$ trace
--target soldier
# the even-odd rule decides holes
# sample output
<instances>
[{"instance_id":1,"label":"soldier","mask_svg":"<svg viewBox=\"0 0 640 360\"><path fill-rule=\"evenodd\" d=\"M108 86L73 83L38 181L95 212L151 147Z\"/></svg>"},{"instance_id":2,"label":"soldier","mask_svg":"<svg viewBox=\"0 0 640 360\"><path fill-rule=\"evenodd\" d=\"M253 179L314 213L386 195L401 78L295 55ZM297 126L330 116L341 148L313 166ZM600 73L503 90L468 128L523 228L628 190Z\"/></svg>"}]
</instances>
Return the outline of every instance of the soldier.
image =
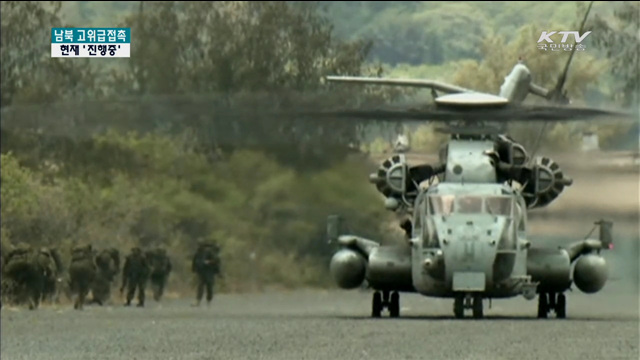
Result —
<instances>
[{"instance_id":1,"label":"soldier","mask_svg":"<svg viewBox=\"0 0 640 360\"><path fill-rule=\"evenodd\" d=\"M52 303L58 300L57 293L58 295L58 283L63 270L62 260L57 250L58 249L42 247L37 257L37 260L44 271L44 282L43 286L42 301L47 300Z\"/></svg>"},{"instance_id":2,"label":"soldier","mask_svg":"<svg viewBox=\"0 0 640 360\"><path fill-rule=\"evenodd\" d=\"M147 252L147 259L149 262L151 270L150 277L152 287L155 301L160 301L164 291L169 275L172 270L172 264L166 252L166 249L160 247L158 248Z\"/></svg>"},{"instance_id":3,"label":"soldier","mask_svg":"<svg viewBox=\"0 0 640 360\"><path fill-rule=\"evenodd\" d=\"M197 301L196 306L200 305L203 294L206 286L207 305L208 303L209 305L213 297L214 277L220 273L219 247L214 243L200 243L192 262L192 271L196 273L198 277L197 296Z\"/></svg>"},{"instance_id":4,"label":"soldier","mask_svg":"<svg viewBox=\"0 0 640 360\"><path fill-rule=\"evenodd\" d=\"M106 249L99 252L95 258L95 262L97 267L97 272L96 277L92 285L92 293L93 295L92 302L102 305L110 299L111 290L111 286L115 279L119 271L120 259L120 255L118 250L114 248Z\"/></svg>"},{"instance_id":5,"label":"soldier","mask_svg":"<svg viewBox=\"0 0 640 360\"><path fill-rule=\"evenodd\" d=\"M11 291L11 281L5 274L5 267L9 253L12 251L13 247L9 242L1 241L0 266L0 272L3 276L0 276L0 309Z\"/></svg>"},{"instance_id":6,"label":"soldier","mask_svg":"<svg viewBox=\"0 0 640 360\"><path fill-rule=\"evenodd\" d=\"M70 287L71 292L75 294L76 298L74 302L74 309L82 310L86 299L86 298L95 279L97 271L93 256L93 250L91 245L84 246L77 246L72 249L72 254L71 263L69 267Z\"/></svg>"},{"instance_id":7,"label":"soldier","mask_svg":"<svg viewBox=\"0 0 640 360\"><path fill-rule=\"evenodd\" d=\"M5 272L7 276L13 283L12 290L16 292L13 295L17 297L19 301L23 300L24 296L28 296L29 302L29 309L33 310L39 306L40 300L42 295L44 280L43 271L35 260L34 252L30 245L21 242L16 248L11 251L7 257L5 268Z\"/></svg>"},{"instance_id":8,"label":"soldier","mask_svg":"<svg viewBox=\"0 0 640 360\"><path fill-rule=\"evenodd\" d=\"M140 248L134 247L126 258L122 274L122 285L120 289L121 294L127 286L126 302L124 306L130 306L132 300L135 294L136 288L138 289L138 307L143 307L145 299L145 289L149 274L150 271L147 260Z\"/></svg>"}]
</instances>

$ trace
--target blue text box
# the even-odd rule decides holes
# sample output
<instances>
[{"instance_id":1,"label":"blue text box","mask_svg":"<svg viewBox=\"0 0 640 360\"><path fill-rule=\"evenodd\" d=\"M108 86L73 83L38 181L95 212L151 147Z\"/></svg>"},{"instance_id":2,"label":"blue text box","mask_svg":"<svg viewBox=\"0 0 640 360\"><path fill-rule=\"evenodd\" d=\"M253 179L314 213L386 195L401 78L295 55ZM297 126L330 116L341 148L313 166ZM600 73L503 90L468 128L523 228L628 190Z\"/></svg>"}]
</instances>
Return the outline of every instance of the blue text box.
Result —
<instances>
[{"instance_id":1,"label":"blue text box","mask_svg":"<svg viewBox=\"0 0 640 360\"><path fill-rule=\"evenodd\" d=\"M55 44L63 43L74 44L131 44L131 28L51 28L51 43Z\"/></svg>"}]
</instances>

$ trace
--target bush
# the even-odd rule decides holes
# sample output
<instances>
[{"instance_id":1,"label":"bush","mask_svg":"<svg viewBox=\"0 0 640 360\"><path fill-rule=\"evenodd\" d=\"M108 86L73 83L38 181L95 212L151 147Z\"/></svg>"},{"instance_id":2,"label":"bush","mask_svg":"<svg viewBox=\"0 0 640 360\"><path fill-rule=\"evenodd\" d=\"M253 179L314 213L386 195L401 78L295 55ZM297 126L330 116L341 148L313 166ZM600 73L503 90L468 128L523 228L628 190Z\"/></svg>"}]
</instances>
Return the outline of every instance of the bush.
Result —
<instances>
[{"instance_id":1,"label":"bush","mask_svg":"<svg viewBox=\"0 0 640 360\"><path fill-rule=\"evenodd\" d=\"M280 164L269 156L257 151L237 151L225 159L212 163L189 146L189 135L173 137L156 134L138 135L134 133L122 134L111 131L94 138L78 162L78 151L53 152L45 157L22 151L24 159L20 162L12 153L2 154L2 234L15 242L24 241L34 246L57 245L66 258L72 245L90 243L99 248L115 246L126 254L132 246L148 247L162 245L168 249L174 263L176 283L189 283L191 258L198 238L216 239L221 246L224 276L221 286L229 291L249 289L258 273L260 285L278 284L283 286L324 285L328 283L327 259L332 252L325 240L325 222L327 215L337 213L346 217L352 230L376 239L385 238L384 223L390 220L383 208L375 189L366 182L368 166L359 159L347 159L325 170L312 173L301 173ZM114 150L118 157L105 160L104 148ZM20 151L20 142L13 138L11 142ZM93 163L90 172L84 163ZM255 260L250 260L251 252L256 254Z\"/></svg>"}]
</instances>

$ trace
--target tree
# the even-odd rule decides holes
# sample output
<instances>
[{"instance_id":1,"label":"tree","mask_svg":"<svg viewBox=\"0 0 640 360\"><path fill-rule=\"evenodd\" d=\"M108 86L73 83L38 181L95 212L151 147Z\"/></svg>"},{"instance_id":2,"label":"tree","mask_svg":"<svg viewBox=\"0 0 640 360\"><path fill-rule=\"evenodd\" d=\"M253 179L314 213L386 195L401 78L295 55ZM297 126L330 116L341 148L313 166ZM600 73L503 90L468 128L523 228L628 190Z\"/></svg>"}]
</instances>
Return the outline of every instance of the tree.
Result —
<instances>
[{"instance_id":1,"label":"tree","mask_svg":"<svg viewBox=\"0 0 640 360\"><path fill-rule=\"evenodd\" d=\"M486 22L483 16L473 9L473 5L454 3L456 4L424 2L410 5L405 2L385 9L379 12L374 21L370 21L363 25L357 34L362 37L374 39L375 43L371 56L391 65L402 63L415 65L427 63L432 64L439 64L443 62L463 58L479 58L479 46L485 33L483 24Z\"/></svg>"},{"instance_id":2,"label":"tree","mask_svg":"<svg viewBox=\"0 0 640 360\"><path fill-rule=\"evenodd\" d=\"M597 14L594 19L588 23L588 29L592 31L592 36L596 46L604 50L611 63L610 71L621 84L619 88L619 96L614 97L626 106L638 103L638 96L640 85L640 59L640 2L635 1L618 2L612 18L606 18Z\"/></svg>"},{"instance_id":3,"label":"tree","mask_svg":"<svg viewBox=\"0 0 640 360\"><path fill-rule=\"evenodd\" d=\"M316 3L279 1L251 2L222 1L216 2L141 2L138 11L126 19L123 26L131 27L138 43L126 68L113 75L113 93L118 94L140 95L146 98L138 103L139 110L124 111L136 117L135 124L162 124L173 131L181 131L186 127L194 128L205 151L216 154L220 148L225 152L242 147L250 147L275 153L281 160L303 166L322 166L329 161L338 160L350 151L349 144L358 142L356 124L344 122L305 122L298 118L276 117L264 114L272 111L314 109L347 104L367 98L379 100L392 92L374 92L364 89L357 93L343 87L328 89L320 80L325 75L356 75L374 70L366 68L365 61L371 48L370 41L337 41L333 35L333 26L325 17L321 16Z\"/></svg>"},{"instance_id":4,"label":"tree","mask_svg":"<svg viewBox=\"0 0 640 360\"><path fill-rule=\"evenodd\" d=\"M0 5L2 9L1 13L0 50L2 59L1 68L1 102L3 107L18 103L45 102L54 101L69 95L89 94L92 89L94 79L87 59L69 59L51 58L48 49L50 45L51 27L61 27L61 22L59 16L61 2L18 1L2 1Z\"/></svg>"}]
</instances>

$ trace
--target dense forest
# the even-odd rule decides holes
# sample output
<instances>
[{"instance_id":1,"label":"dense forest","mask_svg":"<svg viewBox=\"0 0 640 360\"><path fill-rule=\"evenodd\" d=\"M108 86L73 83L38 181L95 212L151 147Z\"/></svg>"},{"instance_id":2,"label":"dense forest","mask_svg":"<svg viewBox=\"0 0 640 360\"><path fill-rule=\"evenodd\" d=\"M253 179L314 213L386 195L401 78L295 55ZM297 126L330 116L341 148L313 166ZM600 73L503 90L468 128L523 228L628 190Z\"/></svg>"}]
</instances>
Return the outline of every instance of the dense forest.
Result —
<instances>
[{"instance_id":1,"label":"dense forest","mask_svg":"<svg viewBox=\"0 0 640 360\"><path fill-rule=\"evenodd\" d=\"M240 291L257 275L261 283L291 286L327 284L326 264L331 248L325 241L325 216L336 212L346 217L350 230L373 238L394 240L399 233L374 188L365 181L372 167L363 151L383 151L389 146L387 126L341 122L319 122L268 116L271 110L404 101L424 94L398 89L328 87L320 81L323 75L371 75L428 77L494 93L519 56L524 56L537 83L552 88L569 54L539 51L535 45L541 29L577 28L586 4L534 2L282 2L2 2L2 142L2 249L18 242L60 247L64 254L74 244L90 243L98 247L116 246L127 252L131 246L166 245L175 259L178 277L187 279L187 260L199 239L215 239L222 245L225 276L222 287ZM622 2L614 6L596 1L589 24L594 34L586 42L587 50L576 55L566 86L573 101L577 104L638 106L638 2ZM108 27L131 26L133 47L130 59L58 59L49 57L49 30L57 26ZM599 132L604 146L619 143L621 134L629 133L630 126L579 124L552 126L543 141L548 148L569 149L575 145L586 127ZM432 152L442 140L428 125L411 128L414 148ZM516 135L528 132L528 127L513 128Z\"/></svg>"}]
</instances>

